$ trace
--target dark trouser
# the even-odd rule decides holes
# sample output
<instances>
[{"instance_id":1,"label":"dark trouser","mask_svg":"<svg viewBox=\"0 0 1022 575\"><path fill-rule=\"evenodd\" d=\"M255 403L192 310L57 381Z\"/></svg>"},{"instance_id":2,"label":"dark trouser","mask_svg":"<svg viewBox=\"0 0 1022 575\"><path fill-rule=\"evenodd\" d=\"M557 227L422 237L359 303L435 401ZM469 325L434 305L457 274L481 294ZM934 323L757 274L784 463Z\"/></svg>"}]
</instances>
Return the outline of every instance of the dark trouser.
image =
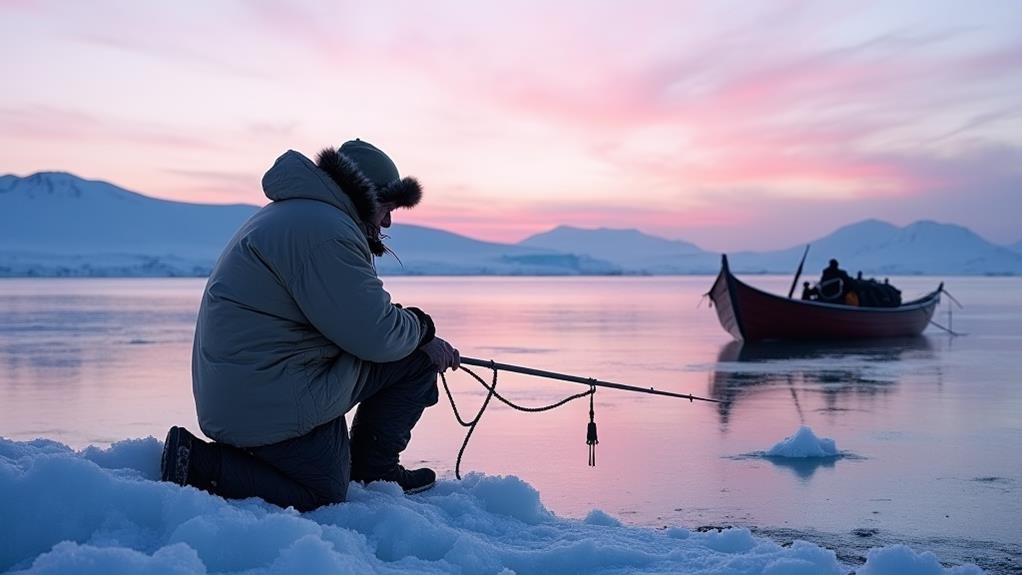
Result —
<instances>
[{"instance_id":1,"label":"dark trouser","mask_svg":"<svg viewBox=\"0 0 1022 575\"><path fill-rule=\"evenodd\" d=\"M417 351L404 359L388 363L373 364L364 387L356 391L356 402L361 403L353 420L350 443L345 419L343 415L314 429L305 435L268 445L244 449L216 442L193 449L192 470L189 482L227 498L239 499L256 496L282 507L292 506L302 512L324 505L344 501L350 478L373 479L397 465L400 452L404 450L411 437L411 431L426 407L436 404L438 399L436 380L437 370L422 351Z\"/></svg>"}]
</instances>

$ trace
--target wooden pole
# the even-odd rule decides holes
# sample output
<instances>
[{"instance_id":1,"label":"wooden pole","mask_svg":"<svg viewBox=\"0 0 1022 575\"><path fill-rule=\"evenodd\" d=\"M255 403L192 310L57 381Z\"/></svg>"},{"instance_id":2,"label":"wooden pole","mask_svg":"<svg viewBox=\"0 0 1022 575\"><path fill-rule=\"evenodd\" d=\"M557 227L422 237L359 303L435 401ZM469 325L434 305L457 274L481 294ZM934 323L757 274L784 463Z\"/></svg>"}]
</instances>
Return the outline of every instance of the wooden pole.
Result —
<instances>
[{"instance_id":1,"label":"wooden pole","mask_svg":"<svg viewBox=\"0 0 1022 575\"><path fill-rule=\"evenodd\" d=\"M788 298L790 299L792 298L798 282L803 270L803 266L810 247L811 246L807 244L799 265L796 272L793 282L789 291Z\"/></svg>"}]
</instances>

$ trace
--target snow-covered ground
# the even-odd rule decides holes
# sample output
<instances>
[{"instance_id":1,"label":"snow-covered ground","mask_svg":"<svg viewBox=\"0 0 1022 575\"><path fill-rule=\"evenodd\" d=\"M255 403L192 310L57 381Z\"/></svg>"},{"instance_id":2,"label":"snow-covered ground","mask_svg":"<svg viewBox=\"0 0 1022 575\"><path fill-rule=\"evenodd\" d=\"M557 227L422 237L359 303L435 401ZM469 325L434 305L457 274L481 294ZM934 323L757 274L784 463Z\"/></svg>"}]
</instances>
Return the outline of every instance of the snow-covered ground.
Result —
<instances>
[{"instance_id":1,"label":"snow-covered ground","mask_svg":"<svg viewBox=\"0 0 1022 575\"><path fill-rule=\"evenodd\" d=\"M672 573L793 575L858 574L925 575L983 573L973 565L943 568L932 554L899 546L871 549L863 566L841 565L833 551L802 541L786 547L753 535L745 528L695 532L678 525L659 530L628 526L596 509L583 520L560 518L544 508L537 491L519 478L471 474L462 481L444 480L429 492L408 497L393 484L352 485L349 502L302 514L254 500L230 502L199 491L157 481L161 442L149 438L121 441L106 449L89 448L79 452L45 438L23 443L0 438L0 571L47 573L250 573Z\"/></svg>"}]
</instances>

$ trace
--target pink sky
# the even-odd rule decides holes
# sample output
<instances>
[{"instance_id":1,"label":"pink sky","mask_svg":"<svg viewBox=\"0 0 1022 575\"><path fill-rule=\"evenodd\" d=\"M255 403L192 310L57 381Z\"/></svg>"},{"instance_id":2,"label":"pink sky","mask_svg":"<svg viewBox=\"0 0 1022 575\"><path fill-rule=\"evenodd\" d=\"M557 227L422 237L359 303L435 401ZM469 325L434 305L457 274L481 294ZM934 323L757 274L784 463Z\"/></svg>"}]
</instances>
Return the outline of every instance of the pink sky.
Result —
<instances>
[{"instance_id":1,"label":"pink sky","mask_svg":"<svg viewBox=\"0 0 1022 575\"><path fill-rule=\"evenodd\" d=\"M312 156L320 149L359 136L387 150L404 174L417 176L426 188L424 204L396 219L498 241L515 241L558 224L635 228L717 249L786 247L864 217L877 217L901 224L924 218L965 224L996 243L1022 240L1022 4L1013 1L977 3L925 1L874 4L705 2L518 2L498 8L474 2L339 3L335 2L21 2L1 2L0 174L61 169L159 197L196 202L261 203L260 176L281 152L291 147Z\"/></svg>"}]
</instances>

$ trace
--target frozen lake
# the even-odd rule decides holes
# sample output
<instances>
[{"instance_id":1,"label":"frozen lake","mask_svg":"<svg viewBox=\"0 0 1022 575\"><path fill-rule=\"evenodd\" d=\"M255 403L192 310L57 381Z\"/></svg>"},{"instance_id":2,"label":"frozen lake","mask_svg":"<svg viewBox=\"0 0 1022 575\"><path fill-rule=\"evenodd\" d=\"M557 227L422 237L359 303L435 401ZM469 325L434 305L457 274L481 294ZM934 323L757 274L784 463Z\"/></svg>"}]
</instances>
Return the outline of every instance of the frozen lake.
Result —
<instances>
[{"instance_id":1,"label":"frozen lake","mask_svg":"<svg viewBox=\"0 0 1022 575\"><path fill-rule=\"evenodd\" d=\"M947 288L967 307L954 313L954 328L969 335L953 339L932 327L922 339L882 346L741 346L732 342L701 298L713 278L385 278L396 301L421 307L434 317L440 333L465 355L729 400L727 407L604 390L595 397L600 436L596 469L586 465L587 402L579 401L545 414L523 414L493 402L466 451L462 471L518 475L540 490L545 506L560 515L583 517L595 506L627 523L649 526L746 526L780 541L803 538L834 549L851 562L867 548L898 542L933 551L946 563L975 562L993 572L1019 572L1022 554L1022 280L1013 278L947 278ZM182 424L197 432L190 385L190 356L193 325L204 280L188 279L0 279L0 435L18 440L47 437L77 448L151 434L161 439L169 425ZM463 435L443 397L417 428L405 461L425 462L451 477ZM754 456L794 432L805 424L852 456L815 465L786 465ZM502 373L499 386L506 395L528 405L547 403L585 388ZM463 373L448 376L462 410L472 413L484 396L480 387ZM907 299L934 289L935 278L895 278ZM779 293L787 290L788 277L745 277L755 286ZM945 302L936 320L947 323Z\"/></svg>"}]
</instances>

